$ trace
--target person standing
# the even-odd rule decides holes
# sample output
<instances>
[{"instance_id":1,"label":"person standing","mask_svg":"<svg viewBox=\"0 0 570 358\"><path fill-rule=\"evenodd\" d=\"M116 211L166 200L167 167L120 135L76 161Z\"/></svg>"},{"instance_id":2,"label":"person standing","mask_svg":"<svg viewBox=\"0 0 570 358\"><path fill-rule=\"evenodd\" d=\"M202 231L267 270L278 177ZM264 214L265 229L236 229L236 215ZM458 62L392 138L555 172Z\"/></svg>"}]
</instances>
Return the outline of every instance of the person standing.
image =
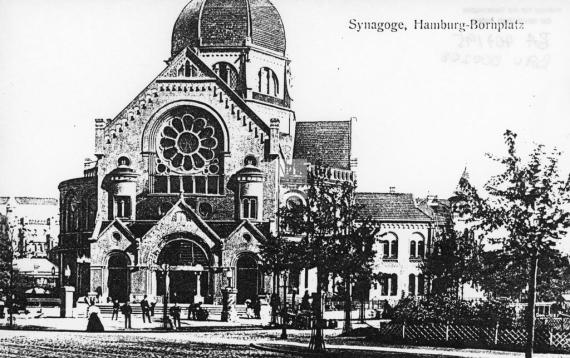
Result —
<instances>
[{"instance_id":1,"label":"person standing","mask_svg":"<svg viewBox=\"0 0 570 358\"><path fill-rule=\"evenodd\" d=\"M181 325L181 307L177 305L176 301L174 304L175 305L170 308L170 312L169 312L172 317L174 325L174 328L179 329L180 329Z\"/></svg>"},{"instance_id":2,"label":"person standing","mask_svg":"<svg viewBox=\"0 0 570 358\"><path fill-rule=\"evenodd\" d=\"M150 312L150 307L147 299L147 295L145 295L143 299L140 303L141 308L142 312L143 323L145 323L145 316L148 320L148 323L151 323Z\"/></svg>"},{"instance_id":3,"label":"person standing","mask_svg":"<svg viewBox=\"0 0 570 358\"><path fill-rule=\"evenodd\" d=\"M154 317L154 313L157 302L156 297L153 297L153 298L150 304L150 314L153 318Z\"/></svg>"},{"instance_id":4,"label":"person standing","mask_svg":"<svg viewBox=\"0 0 570 358\"><path fill-rule=\"evenodd\" d=\"M121 308L121 310L124 316L125 320L125 329L129 328L130 330L131 326L131 320L132 308L130 305L129 301L126 301L124 305Z\"/></svg>"},{"instance_id":5,"label":"person standing","mask_svg":"<svg viewBox=\"0 0 570 358\"><path fill-rule=\"evenodd\" d=\"M104 328L100 319L99 316L100 311L98 307L94 304L93 304L89 307L88 312L88 319L87 332L103 332Z\"/></svg>"},{"instance_id":6,"label":"person standing","mask_svg":"<svg viewBox=\"0 0 570 358\"><path fill-rule=\"evenodd\" d=\"M115 299L113 303L112 320L118 320L118 316L120 308L120 304L119 304L118 300Z\"/></svg>"}]
</instances>

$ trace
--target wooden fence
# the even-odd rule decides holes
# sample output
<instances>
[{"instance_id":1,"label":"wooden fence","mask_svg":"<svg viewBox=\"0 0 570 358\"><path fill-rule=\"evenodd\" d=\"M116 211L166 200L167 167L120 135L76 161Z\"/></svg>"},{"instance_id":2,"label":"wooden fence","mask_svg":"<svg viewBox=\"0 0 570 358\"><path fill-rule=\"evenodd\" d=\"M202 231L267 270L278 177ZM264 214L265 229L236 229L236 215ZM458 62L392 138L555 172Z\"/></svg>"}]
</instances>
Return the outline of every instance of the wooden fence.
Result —
<instances>
[{"instance_id":1,"label":"wooden fence","mask_svg":"<svg viewBox=\"0 0 570 358\"><path fill-rule=\"evenodd\" d=\"M409 324L381 323L379 330L379 340L386 342L394 342L410 344L437 345L460 347L471 347L493 349L523 350L525 346L527 333L525 328L503 328L498 325L493 327L485 326L458 325L450 324ZM564 331L543 328L535 330L535 350L545 352L570 353L570 331Z\"/></svg>"}]
</instances>

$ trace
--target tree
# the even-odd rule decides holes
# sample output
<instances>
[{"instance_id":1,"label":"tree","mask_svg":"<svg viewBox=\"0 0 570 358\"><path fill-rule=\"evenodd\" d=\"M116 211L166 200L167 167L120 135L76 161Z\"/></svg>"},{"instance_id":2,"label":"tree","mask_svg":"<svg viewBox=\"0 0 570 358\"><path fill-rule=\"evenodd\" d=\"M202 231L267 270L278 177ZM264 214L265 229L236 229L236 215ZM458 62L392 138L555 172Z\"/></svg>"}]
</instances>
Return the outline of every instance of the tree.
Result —
<instances>
[{"instance_id":1,"label":"tree","mask_svg":"<svg viewBox=\"0 0 570 358\"><path fill-rule=\"evenodd\" d=\"M7 297L9 303L7 306L10 311L10 324L12 324L12 312L13 278L13 250L7 217L0 215L0 300L3 296Z\"/></svg>"},{"instance_id":2,"label":"tree","mask_svg":"<svg viewBox=\"0 0 570 358\"><path fill-rule=\"evenodd\" d=\"M490 297L507 297L513 299L528 299L524 296L528 283L528 267L526 263L528 259L520 255L500 249L486 252L482 256L482 269L480 273L479 285ZM562 294L570 289L570 263L567 256L562 256L559 251L551 248L543 253L538 263L537 286L536 285L537 299L541 301L559 301Z\"/></svg>"},{"instance_id":3,"label":"tree","mask_svg":"<svg viewBox=\"0 0 570 358\"><path fill-rule=\"evenodd\" d=\"M480 239L476 238L470 230L466 229L461 232L457 232L452 218L443 226L439 236L434 243L434 249L427 253L426 258L421 265L422 271L427 278L431 281L431 287L430 294L441 295L448 295L456 299L462 298L462 288L465 283L477 283L481 270L481 256L483 252L483 246Z\"/></svg>"},{"instance_id":4,"label":"tree","mask_svg":"<svg viewBox=\"0 0 570 358\"><path fill-rule=\"evenodd\" d=\"M507 155L499 157L487 154L492 159L503 167L503 172L490 178L484 187L488 197L484 198L466 181L463 190L467 204L464 213L470 215L475 228L487 235L499 236L498 241L502 242L503 250L515 260L520 257L526 259L528 268L526 276L529 288L527 318L527 338L526 357L532 357L534 341L536 286L539 263L554 246L556 241L565 236L570 225L570 213L567 208L570 203L570 176L565 181L561 177L558 167L558 161L561 154L556 148L547 152L544 145L538 144L531 153L527 161L523 161L516 151L516 134L507 129L504 135L507 148Z\"/></svg>"},{"instance_id":5,"label":"tree","mask_svg":"<svg viewBox=\"0 0 570 358\"><path fill-rule=\"evenodd\" d=\"M373 255L372 246L373 238L371 225L365 220L360 221L359 210L354 201L355 184L347 182L342 183L326 181L318 175L309 174L305 204L280 209L279 216L281 230L289 235L296 236L301 238L297 245L300 253L299 260L304 268L316 268L317 289L315 295L313 305L315 310L314 320L309 349L315 351L321 351L325 349L323 336L322 301L322 294L327 292L329 280L333 277L338 276L342 277L347 285L366 278L371 274L371 262ZM347 302L351 301L348 295Z\"/></svg>"},{"instance_id":6,"label":"tree","mask_svg":"<svg viewBox=\"0 0 570 358\"><path fill-rule=\"evenodd\" d=\"M272 273L274 278L274 286L277 285L277 279L280 273L291 272L289 273L299 272L301 268L300 254L298 252L298 245L294 242L288 240L281 235L273 236L272 234L267 241L262 243L260 249L260 255L262 259L262 269L266 272ZM287 283L284 274L283 287L283 301L282 316L283 320L282 329L282 338L286 340L287 336L286 329L287 323L286 289ZM277 316L276 307L272 305L272 318ZM278 286L276 291L278 296Z\"/></svg>"}]
</instances>

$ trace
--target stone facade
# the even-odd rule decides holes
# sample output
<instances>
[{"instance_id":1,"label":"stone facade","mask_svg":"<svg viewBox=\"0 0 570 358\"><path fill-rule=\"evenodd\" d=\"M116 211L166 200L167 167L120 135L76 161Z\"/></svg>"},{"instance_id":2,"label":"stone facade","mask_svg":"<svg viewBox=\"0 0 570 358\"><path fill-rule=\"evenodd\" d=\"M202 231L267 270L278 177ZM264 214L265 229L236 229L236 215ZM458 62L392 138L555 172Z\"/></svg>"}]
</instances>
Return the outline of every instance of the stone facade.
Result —
<instances>
[{"instance_id":1,"label":"stone facade","mask_svg":"<svg viewBox=\"0 0 570 358\"><path fill-rule=\"evenodd\" d=\"M271 279L259 270L259 244L276 231L276 214L278 206L293 195L302 196L302 190L285 178L291 171L296 117L290 107L289 88L289 61L285 53L285 36L281 19L276 9L266 0L242 0L222 3L218 0L193 0L182 12L174 28L171 57L165 69L114 118L95 120L95 160L87 162L83 177L60 183L61 217L62 226L58 250L61 272L71 272L63 280L76 287L77 296L91 294L123 300L150 295L160 299L168 293L170 301L220 303L222 287L235 286L238 302L271 292ZM331 150L326 161L335 180L353 180L354 174L346 163L335 169L336 158L350 158L350 145ZM309 153L306 158L294 158L314 169L318 153ZM330 143L332 137L320 136L320 140ZM340 129L350 132L350 125Z\"/></svg>"}]
</instances>

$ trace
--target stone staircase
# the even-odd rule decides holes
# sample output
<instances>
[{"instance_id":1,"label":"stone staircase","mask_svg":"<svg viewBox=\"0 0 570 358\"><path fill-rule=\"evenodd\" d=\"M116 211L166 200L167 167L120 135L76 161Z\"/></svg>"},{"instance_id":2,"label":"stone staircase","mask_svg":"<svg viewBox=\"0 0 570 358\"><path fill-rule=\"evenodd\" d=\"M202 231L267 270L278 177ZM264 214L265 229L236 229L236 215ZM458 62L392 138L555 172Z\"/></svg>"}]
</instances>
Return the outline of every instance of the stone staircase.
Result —
<instances>
[{"instance_id":1,"label":"stone staircase","mask_svg":"<svg viewBox=\"0 0 570 358\"><path fill-rule=\"evenodd\" d=\"M221 315L222 309L222 305L217 305L203 304L201 307L209 311L210 316L217 316ZM112 304L97 304L100 310L102 316L112 316ZM142 316L142 310L139 304L132 304L132 315L137 316ZM238 317L246 317L246 309L245 305L236 305ZM180 307L182 308L181 313L181 318L187 318L188 314L189 304L181 304ZM161 316L163 311L163 304L157 304L154 312L155 316ZM173 307L173 304L170 304L169 307ZM119 311L119 314L122 318L122 315Z\"/></svg>"}]
</instances>

